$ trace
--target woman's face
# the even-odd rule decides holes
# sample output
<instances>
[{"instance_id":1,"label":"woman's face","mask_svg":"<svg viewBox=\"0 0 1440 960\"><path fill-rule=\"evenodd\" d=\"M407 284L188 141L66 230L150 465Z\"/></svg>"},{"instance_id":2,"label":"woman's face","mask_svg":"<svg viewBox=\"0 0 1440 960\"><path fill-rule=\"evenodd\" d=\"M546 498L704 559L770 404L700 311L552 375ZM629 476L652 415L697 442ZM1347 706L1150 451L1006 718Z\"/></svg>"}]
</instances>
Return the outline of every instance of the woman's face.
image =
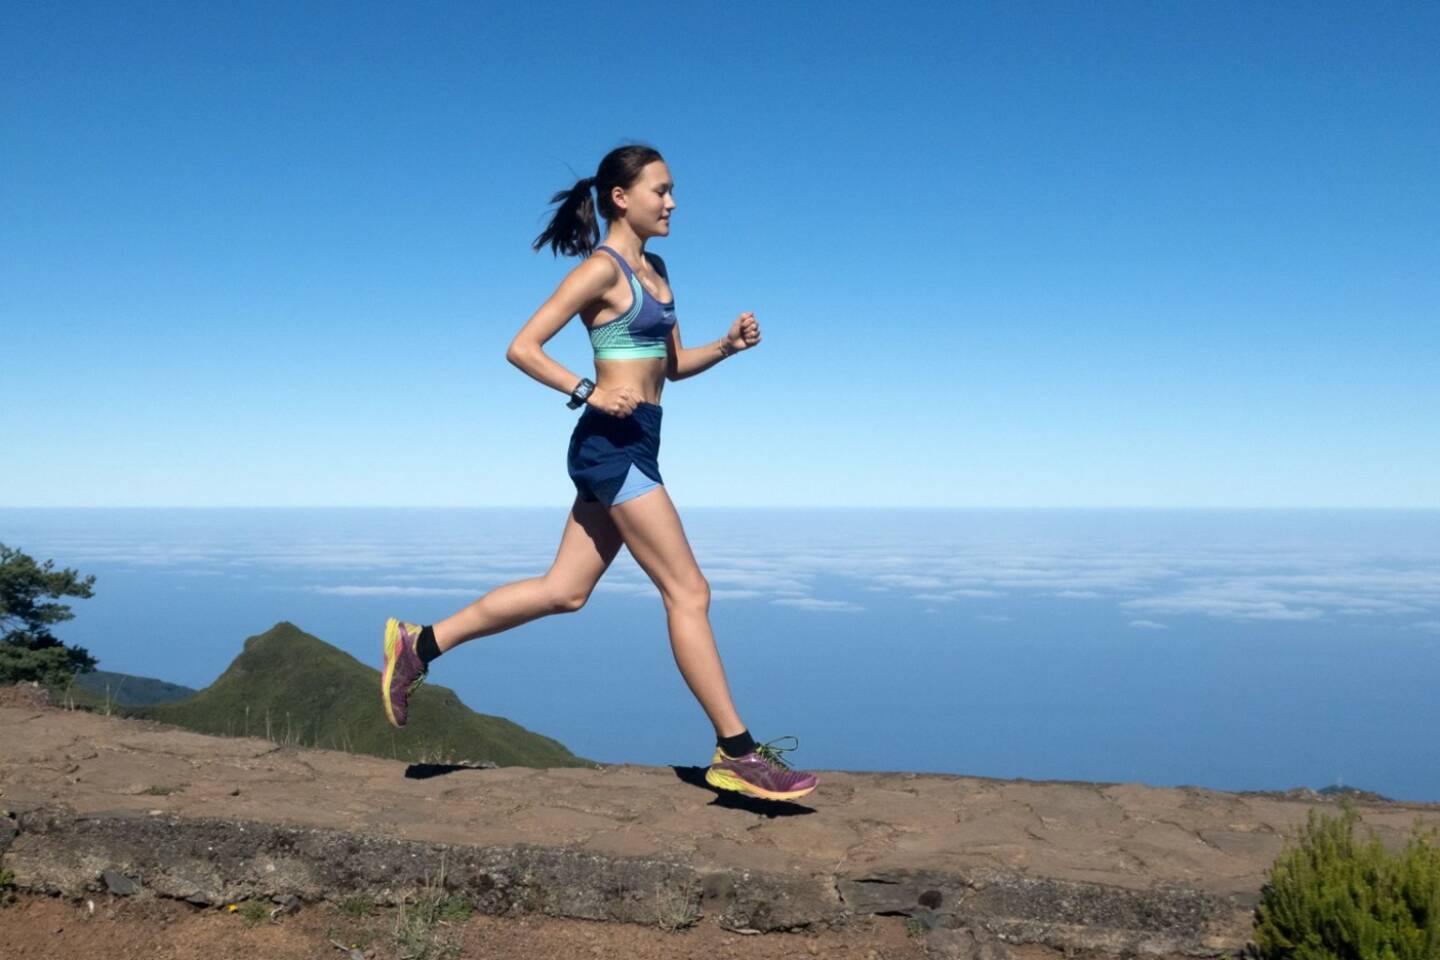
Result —
<instances>
[{"instance_id":1,"label":"woman's face","mask_svg":"<svg viewBox=\"0 0 1440 960\"><path fill-rule=\"evenodd\" d=\"M642 168L640 175L629 189L621 191L624 218L640 237L668 236L670 215L676 205L673 196L673 185L667 165L662 161L653 161Z\"/></svg>"}]
</instances>

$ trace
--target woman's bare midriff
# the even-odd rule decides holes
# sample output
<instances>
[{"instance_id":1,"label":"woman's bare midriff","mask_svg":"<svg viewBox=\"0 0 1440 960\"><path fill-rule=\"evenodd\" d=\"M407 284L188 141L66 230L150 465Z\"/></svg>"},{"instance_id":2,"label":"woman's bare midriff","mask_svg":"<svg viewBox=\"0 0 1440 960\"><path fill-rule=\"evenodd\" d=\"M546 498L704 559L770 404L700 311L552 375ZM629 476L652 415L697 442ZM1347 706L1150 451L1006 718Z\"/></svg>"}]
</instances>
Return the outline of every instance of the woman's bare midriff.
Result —
<instances>
[{"instance_id":1,"label":"woman's bare midriff","mask_svg":"<svg viewBox=\"0 0 1440 960\"><path fill-rule=\"evenodd\" d=\"M597 389L606 391L626 386L634 390L643 401L659 405L665 381L666 358L647 358L622 360L595 360Z\"/></svg>"}]
</instances>

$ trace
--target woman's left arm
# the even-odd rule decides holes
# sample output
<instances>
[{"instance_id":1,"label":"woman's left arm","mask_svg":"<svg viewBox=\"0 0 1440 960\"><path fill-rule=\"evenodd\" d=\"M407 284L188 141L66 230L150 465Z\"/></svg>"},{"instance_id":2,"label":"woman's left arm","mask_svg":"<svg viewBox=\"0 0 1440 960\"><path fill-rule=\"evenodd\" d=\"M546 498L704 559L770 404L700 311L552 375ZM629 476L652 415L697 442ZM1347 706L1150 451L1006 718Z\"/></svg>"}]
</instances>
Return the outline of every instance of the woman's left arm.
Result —
<instances>
[{"instance_id":1,"label":"woman's left arm","mask_svg":"<svg viewBox=\"0 0 1440 960\"><path fill-rule=\"evenodd\" d=\"M687 378L707 370L726 357L758 345L761 338L758 324L752 312L744 312L736 319L725 336L716 341L694 348L683 348L678 321L671 330L668 342L667 379L673 381Z\"/></svg>"},{"instance_id":2,"label":"woman's left arm","mask_svg":"<svg viewBox=\"0 0 1440 960\"><path fill-rule=\"evenodd\" d=\"M671 381L683 379L705 371L726 357L757 345L760 341L760 330L752 312L741 313L724 337L700 347L687 349L683 347L678 321L671 330L668 340L666 378ZM647 254L652 264L669 284L668 270L659 255Z\"/></svg>"}]
</instances>

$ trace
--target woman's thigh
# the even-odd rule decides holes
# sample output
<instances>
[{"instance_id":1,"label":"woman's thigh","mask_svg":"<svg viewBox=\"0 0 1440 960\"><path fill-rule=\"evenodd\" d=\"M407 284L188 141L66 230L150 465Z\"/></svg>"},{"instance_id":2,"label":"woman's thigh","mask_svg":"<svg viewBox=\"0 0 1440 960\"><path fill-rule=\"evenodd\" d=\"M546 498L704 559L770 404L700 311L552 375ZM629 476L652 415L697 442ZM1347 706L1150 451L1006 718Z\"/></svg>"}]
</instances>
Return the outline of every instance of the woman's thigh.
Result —
<instances>
[{"instance_id":1,"label":"woman's thigh","mask_svg":"<svg viewBox=\"0 0 1440 960\"><path fill-rule=\"evenodd\" d=\"M559 592L586 598L614 559L622 543L621 535L604 506L597 501L585 502L577 497L566 522L556 557L546 576Z\"/></svg>"},{"instance_id":2,"label":"woman's thigh","mask_svg":"<svg viewBox=\"0 0 1440 960\"><path fill-rule=\"evenodd\" d=\"M708 589L684 532L678 513L663 486L659 486L641 495L610 508L610 516L634 559L658 587L666 601L695 597L705 593Z\"/></svg>"}]
</instances>

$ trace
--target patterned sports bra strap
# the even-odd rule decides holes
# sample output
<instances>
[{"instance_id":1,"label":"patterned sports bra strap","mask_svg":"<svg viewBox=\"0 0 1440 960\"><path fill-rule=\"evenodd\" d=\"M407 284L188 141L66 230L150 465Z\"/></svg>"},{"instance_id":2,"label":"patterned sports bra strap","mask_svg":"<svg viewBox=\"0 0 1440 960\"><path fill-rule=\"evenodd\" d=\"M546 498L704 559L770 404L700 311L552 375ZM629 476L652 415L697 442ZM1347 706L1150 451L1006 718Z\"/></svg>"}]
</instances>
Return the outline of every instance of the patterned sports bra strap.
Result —
<instances>
[{"instance_id":1,"label":"patterned sports bra strap","mask_svg":"<svg viewBox=\"0 0 1440 960\"><path fill-rule=\"evenodd\" d=\"M607 246L602 244L596 249L604 250L616 259L621 266L627 278L633 276L633 270L622 256L618 252Z\"/></svg>"}]
</instances>

